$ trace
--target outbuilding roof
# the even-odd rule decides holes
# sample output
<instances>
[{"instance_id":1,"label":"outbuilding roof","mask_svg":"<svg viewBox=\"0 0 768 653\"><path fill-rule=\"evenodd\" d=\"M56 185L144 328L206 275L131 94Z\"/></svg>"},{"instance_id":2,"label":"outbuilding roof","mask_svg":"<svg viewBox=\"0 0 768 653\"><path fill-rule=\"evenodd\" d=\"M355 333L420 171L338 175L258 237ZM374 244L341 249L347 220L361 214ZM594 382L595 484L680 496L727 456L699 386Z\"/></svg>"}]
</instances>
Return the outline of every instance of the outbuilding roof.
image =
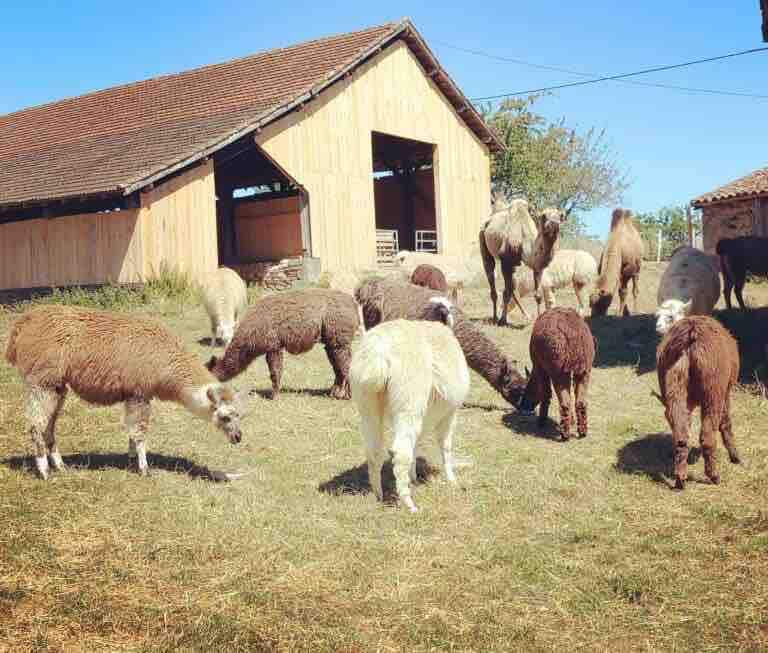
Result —
<instances>
[{"instance_id":1,"label":"outbuilding roof","mask_svg":"<svg viewBox=\"0 0 768 653\"><path fill-rule=\"evenodd\" d=\"M403 40L470 129L494 152L504 147L440 65L408 18L402 21L268 51L222 63L106 89L0 116L0 207L41 204L54 200L129 194L180 169L292 111L397 40Z\"/></svg>"},{"instance_id":2,"label":"outbuilding roof","mask_svg":"<svg viewBox=\"0 0 768 653\"><path fill-rule=\"evenodd\" d=\"M711 203L728 200L755 197L768 195L768 168L764 168L722 186L710 192L704 194L691 201L691 205L698 208Z\"/></svg>"}]
</instances>

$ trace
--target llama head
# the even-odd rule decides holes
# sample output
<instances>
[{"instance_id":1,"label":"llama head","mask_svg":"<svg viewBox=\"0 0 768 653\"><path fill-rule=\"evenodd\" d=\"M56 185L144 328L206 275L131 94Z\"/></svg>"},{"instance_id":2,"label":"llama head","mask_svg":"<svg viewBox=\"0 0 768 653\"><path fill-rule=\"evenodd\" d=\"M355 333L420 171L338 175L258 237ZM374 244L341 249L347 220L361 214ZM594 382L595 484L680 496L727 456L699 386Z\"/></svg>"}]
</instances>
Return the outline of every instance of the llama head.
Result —
<instances>
[{"instance_id":1,"label":"llama head","mask_svg":"<svg viewBox=\"0 0 768 653\"><path fill-rule=\"evenodd\" d=\"M525 415L531 415L542 400L545 395L546 388L542 386L542 382L540 376L532 376L531 372L527 367L525 368L526 382L524 393L518 406L518 411Z\"/></svg>"},{"instance_id":2,"label":"llama head","mask_svg":"<svg viewBox=\"0 0 768 653\"><path fill-rule=\"evenodd\" d=\"M663 302L657 309L655 313L657 319L656 324L656 330L658 334L663 335L672 327L672 325L690 314L692 306L692 298L686 302L675 299L670 299Z\"/></svg>"},{"instance_id":3,"label":"llama head","mask_svg":"<svg viewBox=\"0 0 768 653\"><path fill-rule=\"evenodd\" d=\"M518 409L523 399L527 383L525 378L516 369L517 362L505 358L501 369L497 388L504 399Z\"/></svg>"},{"instance_id":4,"label":"llama head","mask_svg":"<svg viewBox=\"0 0 768 653\"><path fill-rule=\"evenodd\" d=\"M453 304L447 299L443 297L432 297L429 301L428 306L425 312L425 319L429 320L442 322L451 329L454 329L455 319L453 313Z\"/></svg>"},{"instance_id":5,"label":"llama head","mask_svg":"<svg viewBox=\"0 0 768 653\"><path fill-rule=\"evenodd\" d=\"M211 422L220 430L226 434L232 444L240 443L242 437L240 422L239 398L235 395L234 391L227 386L218 383L206 386L205 392L206 408Z\"/></svg>"},{"instance_id":6,"label":"llama head","mask_svg":"<svg viewBox=\"0 0 768 653\"><path fill-rule=\"evenodd\" d=\"M602 289L594 292L590 295L589 300L592 318L593 317L606 315L612 301L613 295L610 291Z\"/></svg>"}]
</instances>

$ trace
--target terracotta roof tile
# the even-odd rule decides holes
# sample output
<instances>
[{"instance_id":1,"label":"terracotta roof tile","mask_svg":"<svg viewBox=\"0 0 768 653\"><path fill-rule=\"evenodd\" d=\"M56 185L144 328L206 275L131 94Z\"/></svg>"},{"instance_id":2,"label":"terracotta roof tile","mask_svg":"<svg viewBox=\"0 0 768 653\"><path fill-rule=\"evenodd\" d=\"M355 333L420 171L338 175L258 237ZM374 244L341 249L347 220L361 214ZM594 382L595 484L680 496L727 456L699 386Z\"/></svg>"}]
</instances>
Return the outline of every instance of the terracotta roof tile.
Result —
<instances>
[{"instance_id":1,"label":"terracotta roof tile","mask_svg":"<svg viewBox=\"0 0 768 653\"><path fill-rule=\"evenodd\" d=\"M718 201L768 194L768 168L764 168L745 176L698 197L690 202L694 206L698 206Z\"/></svg>"},{"instance_id":2,"label":"terracotta roof tile","mask_svg":"<svg viewBox=\"0 0 768 653\"><path fill-rule=\"evenodd\" d=\"M0 116L0 206L109 192L120 192L220 144L239 130L249 128L323 84L344 69L363 60L369 51L413 28L408 20L299 44L185 72L145 80ZM468 125L486 141L494 136L472 109L461 114ZM467 102L455 87L451 86L454 104ZM445 84L452 84L446 74Z\"/></svg>"}]
</instances>

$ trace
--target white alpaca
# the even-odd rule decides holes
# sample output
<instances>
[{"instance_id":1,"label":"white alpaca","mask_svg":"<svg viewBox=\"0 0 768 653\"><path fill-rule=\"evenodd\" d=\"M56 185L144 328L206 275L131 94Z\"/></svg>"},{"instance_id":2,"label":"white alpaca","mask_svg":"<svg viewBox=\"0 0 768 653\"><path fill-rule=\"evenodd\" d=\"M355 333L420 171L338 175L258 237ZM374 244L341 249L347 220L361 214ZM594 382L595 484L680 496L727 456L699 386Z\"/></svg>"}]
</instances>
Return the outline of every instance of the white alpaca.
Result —
<instances>
[{"instance_id":1,"label":"white alpaca","mask_svg":"<svg viewBox=\"0 0 768 653\"><path fill-rule=\"evenodd\" d=\"M447 481L456 482L452 458L452 440L456 422L456 413L468 394L470 379L465 357L450 328L438 322L395 320L377 325L366 333L352 359L350 374L351 393L361 415L361 426L365 442L370 483L377 498L383 499L381 471L391 449L397 494L411 512L417 511L411 496L409 479L416 481L415 450L422 436L430 431L434 432L441 449L444 472ZM386 427L391 427L391 439L385 437Z\"/></svg>"},{"instance_id":2,"label":"white alpaca","mask_svg":"<svg viewBox=\"0 0 768 653\"><path fill-rule=\"evenodd\" d=\"M556 252L551 263L542 271L541 286L546 309L552 308L556 304L554 291L569 286L573 287L579 307L579 314L583 315L589 307L588 294L588 289L593 283L597 275L597 263L592 255L585 251L564 249ZM521 298L534 292L534 278L533 271L526 266L517 269L514 274L515 284Z\"/></svg>"},{"instance_id":3,"label":"white alpaca","mask_svg":"<svg viewBox=\"0 0 768 653\"><path fill-rule=\"evenodd\" d=\"M690 246L681 246L674 251L669 263L663 274L657 293L656 329L659 334L665 334L674 323L690 315L710 315L719 298L721 285L717 258Z\"/></svg>"},{"instance_id":4,"label":"white alpaca","mask_svg":"<svg viewBox=\"0 0 768 653\"><path fill-rule=\"evenodd\" d=\"M220 340L226 347L231 340L237 323L248 308L248 298L246 284L237 272L229 268L219 267L202 287L202 299L203 305L210 319L212 332L211 345L215 346Z\"/></svg>"},{"instance_id":5,"label":"white alpaca","mask_svg":"<svg viewBox=\"0 0 768 653\"><path fill-rule=\"evenodd\" d=\"M463 292L465 287L476 285L485 278L481 261L478 253L476 258L469 257L463 258L456 256L443 255L426 252L415 252L401 249L395 257L396 270L408 281L417 267L422 264L432 265L440 270L445 277L451 297L459 306L463 301Z\"/></svg>"},{"instance_id":6,"label":"white alpaca","mask_svg":"<svg viewBox=\"0 0 768 653\"><path fill-rule=\"evenodd\" d=\"M213 377L196 355L187 352L179 339L159 324L143 317L72 307L51 305L28 311L15 322L11 330L5 355L7 362L16 367L29 389L27 414L37 469L43 480L48 478L48 455L55 469L63 471L64 465L55 440L55 425L69 388L85 401L99 405L111 405L122 402L125 406L125 425L129 438L129 455L138 459L138 471L144 476L148 471L144 441L149 424L151 399L178 402L196 416L211 422L235 443L241 441L240 416L232 390Z\"/></svg>"}]
</instances>

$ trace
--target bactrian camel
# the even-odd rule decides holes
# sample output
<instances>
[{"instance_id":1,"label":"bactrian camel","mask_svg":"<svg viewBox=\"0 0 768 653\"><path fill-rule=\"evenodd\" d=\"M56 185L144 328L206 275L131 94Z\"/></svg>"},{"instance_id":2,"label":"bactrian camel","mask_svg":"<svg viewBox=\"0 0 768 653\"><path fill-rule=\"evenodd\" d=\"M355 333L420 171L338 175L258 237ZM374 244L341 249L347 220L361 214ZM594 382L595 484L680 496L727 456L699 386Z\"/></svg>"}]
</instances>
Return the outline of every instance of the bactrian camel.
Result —
<instances>
[{"instance_id":1,"label":"bactrian camel","mask_svg":"<svg viewBox=\"0 0 768 653\"><path fill-rule=\"evenodd\" d=\"M610 231L607 243L600 260L594 292L590 295L590 304L592 316L606 315L617 289L619 294L619 315L629 315L627 296L629 281L632 280L634 309L637 312L638 283L642 259L644 252L644 243L631 217L631 211L619 208L613 211Z\"/></svg>"},{"instance_id":2,"label":"bactrian camel","mask_svg":"<svg viewBox=\"0 0 768 653\"><path fill-rule=\"evenodd\" d=\"M493 213L483 226L479 235L480 250L493 304L493 321L497 323L497 294L495 284L495 260L499 259L505 284L503 295L501 316L498 320L498 325L506 325L508 306L511 297L527 319L531 318L522 305L515 291L514 271L523 262L534 271L534 294L537 304L537 313L541 313L542 294L540 289L541 275L552 259L558 247L560 225L565 216L558 208L545 208L537 217L536 223L531 217L527 200L515 199L508 203L502 200L494 202Z\"/></svg>"}]
</instances>

